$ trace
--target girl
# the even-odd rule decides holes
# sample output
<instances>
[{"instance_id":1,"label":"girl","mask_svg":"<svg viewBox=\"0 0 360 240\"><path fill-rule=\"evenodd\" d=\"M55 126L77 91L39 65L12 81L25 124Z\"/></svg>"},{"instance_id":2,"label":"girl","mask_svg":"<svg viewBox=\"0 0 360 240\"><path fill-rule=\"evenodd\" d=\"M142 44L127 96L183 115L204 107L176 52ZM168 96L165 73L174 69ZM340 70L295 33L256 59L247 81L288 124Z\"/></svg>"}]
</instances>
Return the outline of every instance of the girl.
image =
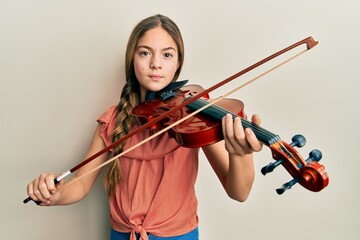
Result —
<instances>
[{"instance_id":1,"label":"girl","mask_svg":"<svg viewBox=\"0 0 360 240\"><path fill-rule=\"evenodd\" d=\"M110 209L111 235L111 240L130 239L178 239L198 239L197 201L194 187L197 175L198 165L198 149L180 147L166 132L123 156L117 161L112 162L105 177L105 186L108 192ZM184 47L180 31L174 22L166 16L156 15L145 19L136 26L130 36L127 47L126 56L126 83L122 91L120 103L106 110L100 117L89 149L86 158L94 154L138 127L135 123L131 111L135 106L144 101L148 91L159 91L178 78L184 61ZM234 119L229 115L222 120L224 140L202 148L207 158L228 195L232 198L241 202L246 200L250 192L254 177L253 151L261 151L262 145L250 129L243 129L239 118ZM63 205L75 203L85 197L91 189L101 170L98 170L66 186L63 179L58 185L54 185L55 173L44 173L28 184L27 189L28 194L33 200L40 201L42 206ZM145 130L134 136L112 150L113 154L117 154L147 137L151 134L150 130ZM109 154L104 154L77 171L75 177L80 176L104 162L109 158ZM255 124L260 124L260 119L256 115L251 119Z\"/></svg>"}]
</instances>

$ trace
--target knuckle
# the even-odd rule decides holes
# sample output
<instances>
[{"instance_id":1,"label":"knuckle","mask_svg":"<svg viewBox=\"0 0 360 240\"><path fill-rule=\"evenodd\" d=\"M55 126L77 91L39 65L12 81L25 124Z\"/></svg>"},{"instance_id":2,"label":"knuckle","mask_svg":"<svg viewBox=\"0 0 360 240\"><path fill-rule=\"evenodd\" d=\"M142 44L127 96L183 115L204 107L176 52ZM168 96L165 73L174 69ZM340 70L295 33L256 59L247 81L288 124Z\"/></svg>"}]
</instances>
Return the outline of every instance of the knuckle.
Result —
<instances>
[{"instance_id":1,"label":"knuckle","mask_svg":"<svg viewBox=\"0 0 360 240\"><path fill-rule=\"evenodd\" d=\"M238 131L234 134L234 138L238 141L236 142L240 142L243 141L245 136L243 135Z\"/></svg>"},{"instance_id":2,"label":"knuckle","mask_svg":"<svg viewBox=\"0 0 360 240\"><path fill-rule=\"evenodd\" d=\"M34 193L35 196L37 197L41 196L40 191L39 190L35 190Z\"/></svg>"},{"instance_id":3,"label":"knuckle","mask_svg":"<svg viewBox=\"0 0 360 240\"><path fill-rule=\"evenodd\" d=\"M44 173L40 174L40 176L38 178L39 182L44 181L46 179L47 175L46 173Z\"/></svg>"},{"instance_id":4,"label":"knuckle","mask_svg":"<svg viewBox=\"0 0 360 240\"><path fill-rule=\"evenodd\" d=\"M52 181L54 177L52 176L54 175L48 175L45 177L45 181L50 182Z\"/></svg>"},{"instance_id":5,"label":"knuckle","mask_svg":"<svg viewBox=\"0 0 360 240\"><path fill-rule=\"evenodd\" d=\"M47 190L47 186L45 182L40 182L38 186L39 189L42 190Z\"/></svg>"},{"instance_id":6,"label":"knuckle","mask_svg":"<svg viewBox=\"0 0 360 240\"><path fill-rule=\"evenodd\" d=\"M32 197L34 196L34 192L33 189L28 186L27 191L29 196Z\"/></svg>"}]
</instances>

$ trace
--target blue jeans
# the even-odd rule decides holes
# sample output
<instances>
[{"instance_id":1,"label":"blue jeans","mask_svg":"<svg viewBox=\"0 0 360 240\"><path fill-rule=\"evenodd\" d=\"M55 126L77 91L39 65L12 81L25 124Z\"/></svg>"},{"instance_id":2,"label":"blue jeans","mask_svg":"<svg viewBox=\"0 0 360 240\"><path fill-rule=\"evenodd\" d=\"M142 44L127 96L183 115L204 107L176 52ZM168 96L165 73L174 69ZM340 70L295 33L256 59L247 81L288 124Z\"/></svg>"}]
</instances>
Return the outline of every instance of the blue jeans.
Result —
<instances>
[{"instance_id":1,"label":"blue jeans","mask_svg":"<svg viewBox=\"0 0 360 240\"><path fill-rule=\"evenodd\" d=\"M199 236L198 227L196 228L190 232L183 235L176 236L170 237L161 237L155 236L151 234L148 235L149 240L199 240ZM111 229L110 240L129 240L130 238L130 233L126 233L118 232L113 229ZM139 239L139 234L136 234L137 239Z\"/></svg>"}]
</instances>

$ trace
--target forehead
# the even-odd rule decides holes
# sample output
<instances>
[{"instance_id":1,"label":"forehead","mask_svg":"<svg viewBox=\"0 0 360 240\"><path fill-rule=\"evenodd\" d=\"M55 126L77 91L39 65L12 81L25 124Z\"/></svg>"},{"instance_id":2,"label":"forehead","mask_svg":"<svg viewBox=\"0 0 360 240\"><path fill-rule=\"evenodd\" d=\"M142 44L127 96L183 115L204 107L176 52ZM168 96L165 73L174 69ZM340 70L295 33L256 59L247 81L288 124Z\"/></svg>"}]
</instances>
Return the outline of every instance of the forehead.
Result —
<instances>
[{"instance_id":1,"label":"forehead","mask_svg":"<svg viewBox=\"0 0 360 240\"><path fill-rule=\"evenodd\" d=\"M171 36L166 30L161 27L156 27L145 32L143 36L139 39L137 46L138 47L144 46L152 48L167 48L171 47L175 49L176 51L177 47L176 43L174 40Z\"/></svg>"}]
</instances>

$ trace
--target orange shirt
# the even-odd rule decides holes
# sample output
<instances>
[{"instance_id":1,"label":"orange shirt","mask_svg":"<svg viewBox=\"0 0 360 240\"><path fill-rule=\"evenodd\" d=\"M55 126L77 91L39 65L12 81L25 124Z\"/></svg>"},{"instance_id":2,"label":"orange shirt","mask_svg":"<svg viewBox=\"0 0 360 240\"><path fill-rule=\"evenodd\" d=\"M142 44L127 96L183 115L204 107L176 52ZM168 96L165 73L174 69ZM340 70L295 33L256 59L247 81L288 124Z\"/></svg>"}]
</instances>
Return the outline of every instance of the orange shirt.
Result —
<instances>
[{"instance_id":1,"label":"orange shirt","mask_svg":"<svg viewBox=\"0 0 360 240\"><path fill-rule=\"evenodd\" d=\"M161 237L174 236L184 234L196 228L198 224L197 209L197 199L195 193L195 185L198 168L198 155L199 149L185 148L178 145L174 139L170 138L166 132L121 157L120 161L122 176L122 182L116 186L114 197L110 201L110 210L111 224L113 229L120 232L131 232L132 239L135 239L135 232L139 233L143 239L147 239L147 232ZM116 106L113 106L104 113L98 120L102 125L100 134L107 146L112 143L112 134L116 120ZM124 150L129 147L148 137L151 133L149 130L145 130L127 140Z\"/></svg>"}]
</instances>

